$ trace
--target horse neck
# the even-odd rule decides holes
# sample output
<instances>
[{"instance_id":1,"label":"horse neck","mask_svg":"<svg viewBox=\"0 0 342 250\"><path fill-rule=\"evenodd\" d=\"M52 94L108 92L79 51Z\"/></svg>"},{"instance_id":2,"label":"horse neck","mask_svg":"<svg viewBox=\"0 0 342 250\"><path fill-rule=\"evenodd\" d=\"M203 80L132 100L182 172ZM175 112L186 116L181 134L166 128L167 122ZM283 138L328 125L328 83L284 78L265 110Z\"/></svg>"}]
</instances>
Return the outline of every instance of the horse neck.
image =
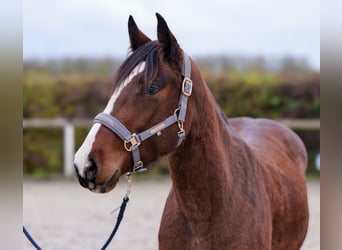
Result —
<instances>
[{"instance_id":1,"label":"horse neck","mask_svg":"<svg viewBox=\"0 0 342 250\"><path fill-rule=\"evenodd\" d=\"M231 139L227 125L201 74L199 73L192 76L193 84L193 93L189 100L188 112L191 114L191 126L187 131L187 136L183 144L174 152L169 155L169 161L170 173L173 184L173 190L178 203L185 214L194 220L201 221L205 220L215 213L223 205L222 200L223 194L227 195L230 189L231 181L231 171L226 150L230 143Z\"/></svg>"}]
</instances>

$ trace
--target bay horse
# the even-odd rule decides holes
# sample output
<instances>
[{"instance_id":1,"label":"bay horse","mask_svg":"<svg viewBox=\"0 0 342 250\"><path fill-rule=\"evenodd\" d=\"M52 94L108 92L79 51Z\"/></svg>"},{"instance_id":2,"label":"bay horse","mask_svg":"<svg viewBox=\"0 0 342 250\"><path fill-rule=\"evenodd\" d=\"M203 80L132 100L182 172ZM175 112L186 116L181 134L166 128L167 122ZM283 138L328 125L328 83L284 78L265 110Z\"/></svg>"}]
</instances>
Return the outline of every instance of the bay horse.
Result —
<instances>
[{"instance_id":1,"label":"bay horse","mask_svg":"<svg viewBox=\"0 0 342 250\"><path fill-rule=\"evenodd\" d=\"M296 134L283 125L269 119L235 118L228 119L221 111L214 99L196 63L184 53L162 16L157 13L157 40L153 41L142 33L130 15L128 22L130 45L132 52L118 70L112 95L104 111L95 117L95 122L85 140L75 155L75 168L80 184L92 191L101 193L108 192L114 188L122 174L140 172L161 156L168 155L169 170L172 181L172 187L166 202L159 230L159 250L189 249L193 250L244 249L300 249L306 235L308 223L308 206L305 174L307 163L307 154L303 143Z\"/></svg>"}]
</instances>

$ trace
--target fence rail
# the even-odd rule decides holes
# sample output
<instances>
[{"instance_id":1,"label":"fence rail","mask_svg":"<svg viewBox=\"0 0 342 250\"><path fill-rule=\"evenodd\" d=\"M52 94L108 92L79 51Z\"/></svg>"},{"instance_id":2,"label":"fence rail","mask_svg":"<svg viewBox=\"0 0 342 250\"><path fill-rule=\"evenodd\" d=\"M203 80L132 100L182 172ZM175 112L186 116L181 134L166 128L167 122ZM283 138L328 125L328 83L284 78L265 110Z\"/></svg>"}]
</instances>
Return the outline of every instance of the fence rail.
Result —
<instances>
[{"instance_id":1,"label":"fence rail","mask_svg":"<svg viewBox=\"0 0 342 250\"><path fill-rule=\"evenodd\" d=\"M71 120L65 119L45 119L36 118L32 119L23 119L23 129L36 128L63 128L63 136L64 154L63 158L64 162L64 175L69 176L73 175L73 164L75 149L75 127L90 127L93 123L93 121L89 119L75 119ZM292 129L297 130L320 130L320 119L283 119L278 121Z\"/></svg>"}]
</instances>

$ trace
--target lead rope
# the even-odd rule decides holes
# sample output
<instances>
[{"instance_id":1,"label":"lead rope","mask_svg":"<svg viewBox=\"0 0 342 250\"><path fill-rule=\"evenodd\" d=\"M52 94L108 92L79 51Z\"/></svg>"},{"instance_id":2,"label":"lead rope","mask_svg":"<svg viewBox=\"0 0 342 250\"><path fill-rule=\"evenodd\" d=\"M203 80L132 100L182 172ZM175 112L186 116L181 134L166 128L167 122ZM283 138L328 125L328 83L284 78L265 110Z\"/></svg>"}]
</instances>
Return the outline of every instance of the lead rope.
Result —
<instances>
[{"instance_id":1,"label":"lead rope","mask_svg":"<svg viewBox=\"0 0 342 250\"><path fill-rule=\"evenodd\" d=\"M23 231L28 240L29 240L34 247L38 250L42 250L41 248L32 237L28 232L25 227L24 225L23 227Z\"/></svg>"},{"instance_id":2,"label":"lead rope","mask_svg":"<svg viewBox=\"0 0 342 250\"><path fill-rule=\"evenodd\" d=\"M114 237L116 233L123 218L124 213L126 208L126 206L129 200L129 194L131 193L132 173L127 173L127 181L128 183L125 197L124 197L120 207L120 210L118 214L116 223L109 237L101 249L101 250L105 250L108 246ZM31 243L37 250L43 250L28 232L25 227L24 225L23 228L23 232L27 238ZM115 211L114 209L113 213Z\"/></svg>"},{"instance_id":3,"label":"lead rope","mask_svg":"<svg viewBox=\"0 0 342 250\"><path fill-rule=\"evenodd\" d=\"M118 214L116 223L109 237L101 249L101 250L105 250L112 240L116 233L118 229L124 214L124 212L126 208L126 206L129 200L129 197L128 197L131 192L132 175L131 173L127 173L127 188L125 197L124 197L121 205L120 208L119 214Z\"/></svg>"}]
</instances>

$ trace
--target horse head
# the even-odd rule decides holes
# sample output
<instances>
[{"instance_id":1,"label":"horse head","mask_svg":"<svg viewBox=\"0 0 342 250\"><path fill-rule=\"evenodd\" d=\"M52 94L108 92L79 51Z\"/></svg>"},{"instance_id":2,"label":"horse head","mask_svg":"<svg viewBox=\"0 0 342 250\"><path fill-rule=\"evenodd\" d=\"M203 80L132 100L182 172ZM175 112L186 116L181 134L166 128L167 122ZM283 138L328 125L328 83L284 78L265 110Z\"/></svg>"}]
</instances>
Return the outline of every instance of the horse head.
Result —
<instances>
[{"instance_id":1,"label":"horse head","mask_svg":"<svg viewBox=\"0 0 342 250\"><path fill-rule=\"evenodd\" d=\"M81 185L95 192L108 192L114 188L121 175L143 169L158 158L171 152L184 140L184 130L191 124L191 115L187 115L187 122L183 125L186 109L180 107L182 102L187 102L187 97L191 94L192 86L192 81L184 76L184 64L187 59L185 70L189 72L190 60L184 54L164 19L156 13L158 22L157 27L157 40L153 41L140 31L133 18L129 16L128 25L131 53L118 70L114 84L113 92L103 112L98 116L83 143L75 155L74 165Z\"/></svg>"}]
</instances>

